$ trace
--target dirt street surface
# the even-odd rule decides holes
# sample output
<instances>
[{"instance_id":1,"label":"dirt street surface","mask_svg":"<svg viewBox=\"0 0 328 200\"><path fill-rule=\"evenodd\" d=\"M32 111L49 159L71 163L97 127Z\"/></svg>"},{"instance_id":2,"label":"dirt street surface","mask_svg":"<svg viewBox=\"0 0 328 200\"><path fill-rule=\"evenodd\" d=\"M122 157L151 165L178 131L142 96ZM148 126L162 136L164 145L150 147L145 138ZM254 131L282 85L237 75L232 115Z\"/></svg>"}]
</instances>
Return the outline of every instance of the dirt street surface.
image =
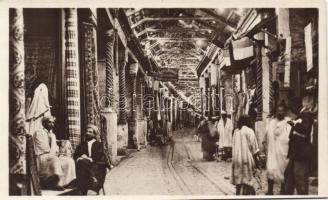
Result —
<instances>
[{"instance_id":1,"label":"dirt street surface","mask_svg":"<svg viewBox=\"0 0 328 200\"><path fill-rule=\"evenodd\" d=\"M106 195L230 195L235 194L235 187L230 183L231 175L231 162L219 161L204 161L202 158L201 146L199 142L193 140L193 129L182 129L173 133L173 138L171 143L165 146L148 146L137 152L132 153L129 157L124 160L107 175L106 181L104 186ZM258 185L255 187L257 194L264 195L267 189L266 173L264 169L260 175L258 181ZM279 194L280 186L276 185L274 190L275 194ZM310 192L316 194L317 187L311 187Z\"/></svg>"}]
</instances>

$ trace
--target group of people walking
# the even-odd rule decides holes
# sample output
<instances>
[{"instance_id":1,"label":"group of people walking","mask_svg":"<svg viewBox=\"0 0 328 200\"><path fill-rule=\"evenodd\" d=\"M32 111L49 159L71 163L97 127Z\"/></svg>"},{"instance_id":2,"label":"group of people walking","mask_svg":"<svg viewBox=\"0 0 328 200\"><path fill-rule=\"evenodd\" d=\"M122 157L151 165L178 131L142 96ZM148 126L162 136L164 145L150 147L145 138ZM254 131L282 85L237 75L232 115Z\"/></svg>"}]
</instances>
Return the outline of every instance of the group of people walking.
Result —
<instances>
[{"instance_id":1,"label":"group of people walking","mask_svg":"<svg viewBox=\"0 0 328 200\"><path fill-rule=\"evenodd\" d=\"M226 161L230 159L232 155L232 139L233 125L231 120L225 111L221 111L221 118L212 117L209 121L204 116L201 120L196 131L196 137L201 140L203 155L204 160L214 160L214 155L220 154L222 160Z\"/></svg>"},{"instance_id":2,"label":"group of people walking","mask_svg":"<svg viewBox=\"0 0 328 200\"><path fill-rule=\"evenodd\" d=\"M251 118L247 115L240 116L234 129L233 124L225 112L221 112L221 119L216 121L212 120L203 119L200 123L197 129L197 134L201 139L201 143L203 154L203 158L207 160L213 160L219 151L222 151L222 160L229 160L230 157L232 161L232 170L231 183L236 186L236 195L255 195L255 185L259 184L259 179L263 166L266 166L267 180L268 184L267 195L274 195L274 185L280 185L280 194L293 195L296 187L297 194L302 195L308 194L310 166L310 162L312 155L311 135L314 121L312 111L313 107L303 104L303 107L296 118L292 119L287 116L287 108L285 104L279 104L276 108L275 114L269 118L264 135L263 148L259 149L258 138L254 131ZM265 155L266 159L264 165L260 155Z\"/></svg>"}]
</instances>

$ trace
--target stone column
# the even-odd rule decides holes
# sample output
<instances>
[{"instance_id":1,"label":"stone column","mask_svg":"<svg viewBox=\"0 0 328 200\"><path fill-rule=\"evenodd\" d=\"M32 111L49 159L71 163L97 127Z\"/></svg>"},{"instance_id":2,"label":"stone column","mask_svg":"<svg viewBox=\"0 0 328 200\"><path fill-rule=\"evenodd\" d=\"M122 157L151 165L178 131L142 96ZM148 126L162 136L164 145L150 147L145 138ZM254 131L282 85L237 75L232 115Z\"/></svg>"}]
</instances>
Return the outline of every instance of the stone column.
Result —
<instances>
[{"instance_id":1,"label":"stone column","mask_svg":"<svg viewBox=\"0 0 328 200\"><path fill-rule=\"evenodd\" d=\"M210 104L211 92L210 94L211 90L210 89L209 78L206 78L205 81L205 95L206 103L205 116L206 114L209 118L210 110Z\"/></svg>"},{"instance_id":2,"label":"stone column","mask_svg":"<svg viewBox=\"0 0 328 200\"><path fill-rule=\"evenodd\" d=\"M256 65L256 99L257 111L257 115L256 119L257 121L261 121L262 119L263 103L262 94L262 53L260 44L255 46Z\"/></svg>"},{"instance_id":3,"label":"stone column","mask_svg":"<svg viewBox=\"0 0 328 200\"><path fill-rule=\"evenodd\" d=\"M126 104L126 87L125 80L126 76L125 73L126 61L125 54L125 48L123 47L121 45L119 49L118 47L118 58L119 76L119 116L118 123L121 124L125 124L127 123ZM120 49L123 48L124 48L124 49Z\"/></svg>"},{"instance_id":4,"label":"stone column","mask_svg":"<svg viewBox=\"0 0 328 200\"><path fill-rule=\"evenodd\" d=\"M81 24L83 32L82 33L82 53L81 51L82 59L82 64L84 72L84 81L85 87L84 87L86 111L86 124L93 124L99 127L99 116L100 112L99 107L98 79L97 59L96 48L96 35L97 37L96 28L96 20L93 15L91 11L87 11L88 16L85 22Z\"/></svg>"},{"instance_id":5,"label":"stone column","mask_svg":"<svg viewBox=\"0 0 328 200\"><path fill-rule=\"evenodd\" d=\"M27 195L26 180L26 140L25 117L25 91L24 87L25 81L25 77L24 72L25 68L24 59L24 32L23 13L23 9L18 9L10 8L9 13L9 79L9 195Z\"/></svg>"},{"instance_id":6,"label":"stone column","mask_svg":"<svg viewBox=\"0 0 328 200\"><path fill-rule=\"evenodd\" d=\"M126 97L126 74L125 74L127 59L127 52L125 47L120 40L118 36L117 39L116 43L117 59L118 70L119 88L119 104L118 113L119 111L118 120L118 129L117 133L118 147L118 154L121 155L125 155L126 153L126 149L128 145L128 134L129 130L128 129L126 107L127 100Z\"/></svg>"},{"instance_id":7,"label":"stone column","mask_svg":"<svg viewBox=\"0 0 328 200\"><path fill-rule=\"evenodd\" d=\"M132 102L131 109L131 118L129 121L129 133L128 148L133 149L134 149L138 147L138 140L137 142L138 134L137 114L136 111L136 88L137 80L138 64L136 63L132 64L131 63L129 70L130 77L132 78L132 89L131 91L132 95L131 104Z\"/></svg>"},{"instance_id":8,"label":"stone column","mask_svg":"<svg viewBox=\"0 0 328 200\"><path fill-rule=\"evenodd\" d=\"M175 109L176 105L175 102L175 98L176 97L172 96L172 110L171 108L172 112L172 131L173 131L177 130L175 128L175 123L176 125L175 120Z\"/></svg>"},{"instance_id":9,"label":"stone column","mask_svg":"<svg viewBox=\"0 0 328 200\"><path fill-rule=\"evenodd\" d=\"M201 87L200 89L201 93L201 113L203 117L204 115L204 100L203 89L205 89Z\"/></svg>"},{"instance_id":10,"label":"stone column","mask_svg":"<svg viewBox=\"0 0 328 200\"><path fill-rule=\"evenodd\" d=\"M257 75L256 80L257 78L256 88L257 94L256 99L257 107L258 111L256 119L255 128L256 135L259 143L260 148L262 148L262 143L264 135L266 125L266 121L267 117L270 112L270 89L271 85L270 74L270 70L269 59L265 52L266 51L264 47L259 44L257 44L255 48L256 55L257 69Z\"/></svg>"},{"instance_id":11,"label":"stone column","mask_svg":"<svg viewBox=\"0 0 328 200\"><path fill-rule=\"evenodd\" d=\"M106 71L106 97L105 106L110 109L113 110L114 104L114 89L113 91L114 85L113 77L114 75L114 49L115 35L115 31L112 29L105 32L105 53L106 59L105 57Z\"/></svg>"},{"instance_id":12,"label":"stone column","mask_svg":"<svg viewBox=\"0 0 328 200\"><path fill-rule=\"evenodd\" d=\"M102 114L105 120L106 125L103 131L106 133L109 152L113 160L115 160L117 153L117 114L114 107L114 79L113 81L114 75L114 49L115 35L115 31L112 29L105 32L105 53L106 59L105 57L106 71L106 91L105 106L102 110Z\"/></svg>"},{"instance_id":13,"label":"stone column","mask_svg":"<svg viewBox=\"0 0 328 200\"><path fill-rule=\"evenodd\" d=\"M209 116L211 117L215 114L216 100L215 96L217 83L217 68L216 64L212 63L211 63L209 67L210 73L210 109Z\"/></svg>"},{"instance_id":14,"label":"stone column","mask_svg":"<svg viewBox=\"0 0 328 200\"><path fill-rule=\"evenodd\" d=\"M172 135L173 119L173 99L172 95L170 95L169 102L169 120L170 118L169 123L169 131L168 131L170 136Z\"/></svg>"},{"instance_id":15,"label":"stone column","mask_svg":"<svg viewBox=\"0 0 328 200\"><path fill-rule=\"evenodd\" d=\"M80 113L80 83L78 57L78 49L77 26L77 9L67 8L69 9L64 9L65 13L65 70L66 100L66 111L67 129L70 141L74 150L75 150L76 146L80 144L81 140Z\"/></svg>"}]
</instances>

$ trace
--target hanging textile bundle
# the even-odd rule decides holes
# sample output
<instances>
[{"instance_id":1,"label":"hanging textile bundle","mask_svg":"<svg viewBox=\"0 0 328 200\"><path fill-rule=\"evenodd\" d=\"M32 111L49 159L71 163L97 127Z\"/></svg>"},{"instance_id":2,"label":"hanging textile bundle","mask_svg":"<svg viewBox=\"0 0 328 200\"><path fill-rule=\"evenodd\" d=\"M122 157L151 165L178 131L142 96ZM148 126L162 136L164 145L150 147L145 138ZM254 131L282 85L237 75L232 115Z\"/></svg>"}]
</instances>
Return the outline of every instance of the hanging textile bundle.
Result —
<instances>
[{"instance_id":1,"label":"hanging textile bundle","mask_svg":"<svg viewBox=\"0 0 328 200\"><path fill-rule=\"evenodd\" d=\"M236 60L241 60L254 56L254 47L252 42L248 37L244 37L244 38L237 40L232 40L233 55L233 59Z\"/></svg>"},{"instance_id":2,"label":"hanging textile bundle","mask_svg":"<svg viewBox=\"0 0 328 200\"><path fill-rule=\"evenodd\" d=\"M224 49L223 52L224 65L227 66L231 66L231 62L229 49Z\"/></svg>"},{"instance_id":3,"label":"hanging textile bundle","mask_svg":"<svg viewBox=\"0 0 328 200\"><path fill-rule=\"evenodd\" d=\"M50 116L51 114L51 110L50 112L51 107L49 103L48 93L48 89L46 85L42 83L35 89L34 94L34 96L31 104L27 113L26 119L27 123L26 122L27 129L26 129L28 134L33 135L35 131L42 128L42 125L41 120L43 116Z\"/></svg>"}]
</instances>

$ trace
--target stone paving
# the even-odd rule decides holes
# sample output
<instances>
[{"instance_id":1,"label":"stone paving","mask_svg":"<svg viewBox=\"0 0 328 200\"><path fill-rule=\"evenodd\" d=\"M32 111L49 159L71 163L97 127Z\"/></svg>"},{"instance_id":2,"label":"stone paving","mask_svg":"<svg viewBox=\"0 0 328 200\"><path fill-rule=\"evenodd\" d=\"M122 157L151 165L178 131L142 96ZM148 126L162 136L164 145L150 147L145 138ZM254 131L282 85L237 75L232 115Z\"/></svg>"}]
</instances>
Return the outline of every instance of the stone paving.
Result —
<instances>
[{"instance_id":1,"label":"stone paving","mask_svg":"<svg viewBox=\"0 0 328 200\"><path fill-rule=\"evenodd\" d=\"M185 194L179 185L175 176L173 176L168 167L168 150L171 145L161 146L148 146L137 152L131 153L128 158L121 161L119 165L110 171L106 178L104 188L107 195L183 195ZM202 160L201 143L193 140L193 129L181 129L173 133L174 147L171 164L185 186L189 190L188 194L197 195L211 195L234 194L236 188L230 183L231 173L231 162L219 161L206 161ZM267 190L266 170L262 170L259 176L256 188L257 195L264 195ZM310 194L317 194L317 187L310 187ZM279 194L280 186L276 185L274 191L275 194Z\"/></svg>"}]
</instances>

